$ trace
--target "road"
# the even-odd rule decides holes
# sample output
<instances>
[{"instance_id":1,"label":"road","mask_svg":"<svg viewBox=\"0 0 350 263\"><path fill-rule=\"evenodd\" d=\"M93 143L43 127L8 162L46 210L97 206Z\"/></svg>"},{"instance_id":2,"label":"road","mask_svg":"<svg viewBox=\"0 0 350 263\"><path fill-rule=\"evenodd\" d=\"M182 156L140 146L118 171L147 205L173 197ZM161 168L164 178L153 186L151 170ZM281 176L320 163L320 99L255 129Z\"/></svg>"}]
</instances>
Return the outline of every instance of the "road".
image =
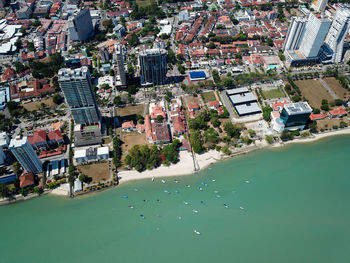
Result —
<instances>
[{"instance_id":1,"label":"road","mask_svg":"<svg viewBox=\"0 0 350 263\"><path fill-rule=\"evenodd\" d=\"M235 113L234 112L232 107L231 102L230 102L225 90L223 92L222 90L220 94L222 99L223 104L226 108L228 111L230 115L231 119L235 119L236 117Z\"/></svg>"}]
</instances>

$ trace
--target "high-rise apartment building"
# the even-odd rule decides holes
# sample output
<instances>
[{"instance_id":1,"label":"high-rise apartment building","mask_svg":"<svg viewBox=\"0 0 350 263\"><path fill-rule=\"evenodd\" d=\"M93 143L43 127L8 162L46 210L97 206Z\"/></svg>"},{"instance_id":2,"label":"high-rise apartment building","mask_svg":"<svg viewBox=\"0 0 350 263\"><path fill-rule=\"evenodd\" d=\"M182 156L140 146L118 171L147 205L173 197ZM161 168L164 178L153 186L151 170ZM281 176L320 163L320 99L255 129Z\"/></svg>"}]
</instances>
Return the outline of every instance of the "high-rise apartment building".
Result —
<instances>
[{"instance_id":1,"label":"high-rise apartment building","mask_svg":"<svg viewBox=\"0 0 350 263\"><path fill-rule=\"evenodd\" d=\"M157 85L161 85L166 84L167 62L167 52L163 49L147 49L140 52L139 57L140 72L141 80L141 84L144 85L152 84Z\"/></svg>"},{"instance_id":2,"label":"high-rise apartment building","mask_svg":"<svg viewBox=\"0 0 350 263\"><path fill-rule=\"evenodd\" d=\"M68 23L69 32L71 36L71 40L75 41L79 40L80 41L84 41L88 39L94 35L94 30L92 22L91 14L90 13L89 8L86 8L82 10L71 20Z\"/></svg>"},{"instance_id":3,"label":"high-rise apartment building","mask_svg":"<svg viewBox=\"0 0 350 263\"><path fill-rule=\"evenodd\" d=\"M332 52L332 63L338 63L342 61L344 43L346 35L350 28L350 10L348 6L344 5L339 5L337 9L336 14L326 37L325 41L324 41L327 46Z\"/></svg>"},{"instance_id":4,"label":"high-rise apartment building","mask_svg":"<svg viewBox=\"0 0 350 263\"><path fill-rule=\"evenodd\" d=\"M307 22L305 18L299 17L292 17L292 20L287 33L283 47L282 51L289 50L295 50L299 49L301 41L304 35L305 31L305 27Z\"/></svg>"},{"instance_id":5,"label":"high-rise apartment building","mask_svg":"<svg viewBox=\"0 0 350 263\"><path fill-rule=\"evenodd\" d=\"M42 163L34 150L27 139L27 137L22 137L22 138L18 136L10 141L9 149L10 149L12 153L18 161L26 171L27 172L31 172L36 174L38 173L42 173L43 169L42 168Z\"/></svg>"},{"instance_id":6,"label":"high-rise apartment building","mask_svg":"<svg viewBox=\"0 0 350 263\"><path fill-rule=\"evenodd\" d=\"M94 92L92 87L90 74L88 69L85 65L84 67L73 69L64 68L59 70L58 75L58 80L60 87L64 94L65 99L70 109L75 122L75 124L86 125L90 125L99 124L101 117L97 104Z\"/></svg>"},{"instance_id":7,"label":"high-rise apartment building","mask_svg":"<svg viewBox=\"0 0 350 263\"><path fill-rule=\"evenodd\" d=\"M328 2L328 0L314 0L312 4L312 9L313 7L315 11L320 12L324 12L327 4Z\"/></svg>"},{"instance_id":8,"label":"high-rise apartment building","mask_svg":"<svg viewBox=\"0 0 350 263\"><path fill-rule=\"evenodd\" d=\"M304 58L310 58L317 57L326 35L330 27L331 23L332 22L325 18L320 18L316 17L313 13L311 13L305 28L305 32L302 40L300 45L300 49L301 53L306 57Z\"/></svg>"},{"instance_id":9,"label":"high-rise apartment building","mask_svg":"<svg viewBox=\"0 0 350 263\"><path fill-rule=\"evenodd\" d=\"M118 69L118 73L120 78L120 81L122 86L126 86L127 83L125 70L124 61L124 52L122 46L121 46L118 44L116 44L115 47L115 58L117 62Z\"/></svg>"}]
</instances>

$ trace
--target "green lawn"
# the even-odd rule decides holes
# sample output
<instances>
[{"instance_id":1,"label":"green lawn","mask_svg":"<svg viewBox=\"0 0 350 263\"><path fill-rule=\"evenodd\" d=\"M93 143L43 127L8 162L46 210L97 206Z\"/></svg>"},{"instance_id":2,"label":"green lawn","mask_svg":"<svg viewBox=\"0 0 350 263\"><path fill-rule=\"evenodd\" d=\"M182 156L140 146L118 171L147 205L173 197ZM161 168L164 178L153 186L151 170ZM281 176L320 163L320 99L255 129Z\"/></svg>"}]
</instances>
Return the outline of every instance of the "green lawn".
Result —
<instances>
[{"instance_id":1,"label":"green lawn","mask_svg":"<svg viewBox=\"0 0 350 263\"><path fill-rule=\"evenodd\" d=\"M267 91L265 90L262 91L266 99L281 98L285 97L284 93L279 89L272 89Z\"/></svg>"},{"instance_id":2,"label":"green lawn","mask_svg":"<svg viewBox=\"0 0 350 263\"><path fill-rule=\"evenodd\" d=\"M137 5L142 7L147 6L151 4L151 1L149 0L136 0Z\"/></svg>"},{"instance_id":3,"label":"green lawn","mask_svg":"<svg viewBox=\"0 0 350 263\"><path fill-rule=\"evenodd\" d=\"M214 92L210 92L206 93L202 93L201 96L205 104L206 103L210 101L215 101L216 99Z\"/></svg>"}]
</instances>

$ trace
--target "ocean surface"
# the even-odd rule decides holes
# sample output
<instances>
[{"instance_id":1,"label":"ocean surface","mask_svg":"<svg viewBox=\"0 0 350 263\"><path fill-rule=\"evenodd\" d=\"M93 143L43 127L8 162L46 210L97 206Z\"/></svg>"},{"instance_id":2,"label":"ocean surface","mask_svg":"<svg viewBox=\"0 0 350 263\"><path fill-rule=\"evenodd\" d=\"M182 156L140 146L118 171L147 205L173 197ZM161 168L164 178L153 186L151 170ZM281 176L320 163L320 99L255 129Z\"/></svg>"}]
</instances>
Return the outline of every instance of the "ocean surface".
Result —
<instances>
[{"instance_id":1,"label":"ocean surface","mask_svg":"<svg viewBox=\"0 0 350 263\"><path fill-rule=\"evenodd\" d=\"M130 182L104 192L78 198L72 200L53 196L45 196L5 207L0 207L0 222L1 230L0 263L34 263L147 262L250 262L287 263L291 262L323 263L350 262L350 135L329 138L313 143L291 145L283 148L263 150L221 162L195 175L167 178L165 184L159 179L152 183L151 180Z\"/></svg>"}]
</instances>

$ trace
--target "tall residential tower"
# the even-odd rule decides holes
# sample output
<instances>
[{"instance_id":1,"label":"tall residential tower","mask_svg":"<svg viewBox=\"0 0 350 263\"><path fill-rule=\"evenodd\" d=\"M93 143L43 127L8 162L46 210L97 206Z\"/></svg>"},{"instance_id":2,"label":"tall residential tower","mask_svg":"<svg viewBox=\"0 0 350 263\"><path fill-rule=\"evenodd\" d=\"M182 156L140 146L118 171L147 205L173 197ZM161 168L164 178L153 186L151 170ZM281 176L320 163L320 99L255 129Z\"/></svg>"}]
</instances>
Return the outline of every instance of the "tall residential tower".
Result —
<instances>
[{"instance_id":1,"label":"tall residential tower","mask_svg":"<svg viewBox=\"0 0 350 263\"><path fill-rule=\"evenodd\" d=\"M301 41L304 35L305 31L305 27L307 22L305 18L299 17L293 17L286 36L282 51L291 50L295 50L299 49Z\"/></svg>"},{"instance_id":2,"label":"tall residential tower","mask_svg":"<svg viewBox=\"0 0 350 263\"><path fill-rule=\"evenodd\" d=\"M139 60L141 80L141 84L144 85L152 84L155 85L161 85L166 84L167 62L167 52L163 49L147 49L140 52L139 56Z\"/></svg>"},{"instance_id":3,"label":"tall residential tower","mask_svg":"<svg viewBox=\"0 0 350 263\"><path fill-rule=\"evenodd\" d=\"M336 14L330 28L325 40L325 43L332 52L332 63L340 63L342 60L344 43L346 35L350 28L350 10L348 6L344 5L339 5L337 9Z\"/></svg>"},{"instance_id":4,"label":"tall residential tower","mask_svg":"<svg viewBox=\"0 0 350 263\"><path fill-rule=\"evenodd\" d=\"M92 125L100 123L101 117L97 104L94 92L92 87L90 74L88 68L84 66L80 68L74 69L70 69L64 68L59 70L58 75L58 80L60 87L64 93L65 99L67 103L70 108L72 115L76 124L85 125Z\"/></svg>"},{"instance_id":5,"label":"tall residential tower","mask_svg":"<svg viewBox=\"0 0 350 263\"><path fill-rule=\"evenodd\" d=\"M313 13L311 13L305 28L305 33L300 45L300 50L303 55L307 58L310 58L317 57L324 40L325 37L328 31L331 24L331 23L332 22L325 18L320 18L316 17Z\"/></svg>"},{"instance_id":6,"label":"tall residential tower","mask_svg":"<svg viewBox=\"0 0 350 263\"><path fill-rule=\"evenodd\" d=\"M118 73L120 78L120 81L122 86L126 86L127 84L125 69L124 62L124 56L123 47L118 44L116 44L115 47L115 58L117 62L118 69Z\"/></svg>"},{"instance_id":7,"label":"tall residential tower","mask_svg":"<svg viewBox=\"0 0 350 263\"><path fill-rule=\"evenodd\" d=\"M27 137L22 137L22 138L18 136L10 141L9 149L10 149L12 153L26 171L27 172L31 172L36 174L38 173L42 173L43 169L42 168L42 163L34 150L27 139Z\"/></svg>"},{"instance_id":8,"label":"tall residential tower","mask_svg":"<svg viewBox=\"0 0 350 263\"><path fill-rule=\"evenodd\" d=\"M70 35L70 39L73 41L84 41L88 39L94 35L94 30L91 16L89 8L86 8L82 10L72 19L68 20L68 30Z\"/></svg>"},{"instance_id":9,"label":"tall residential tower","mask_svg":"<svg viewBox=\"0 0 350 263\"><path fill-rule=\"evenodd\" d=\"M320 12L324 12L327 4L328 2L328 0L314 0L312 4L312 9L313 7L315 11Z\"/></svg>"}]
</instances>

